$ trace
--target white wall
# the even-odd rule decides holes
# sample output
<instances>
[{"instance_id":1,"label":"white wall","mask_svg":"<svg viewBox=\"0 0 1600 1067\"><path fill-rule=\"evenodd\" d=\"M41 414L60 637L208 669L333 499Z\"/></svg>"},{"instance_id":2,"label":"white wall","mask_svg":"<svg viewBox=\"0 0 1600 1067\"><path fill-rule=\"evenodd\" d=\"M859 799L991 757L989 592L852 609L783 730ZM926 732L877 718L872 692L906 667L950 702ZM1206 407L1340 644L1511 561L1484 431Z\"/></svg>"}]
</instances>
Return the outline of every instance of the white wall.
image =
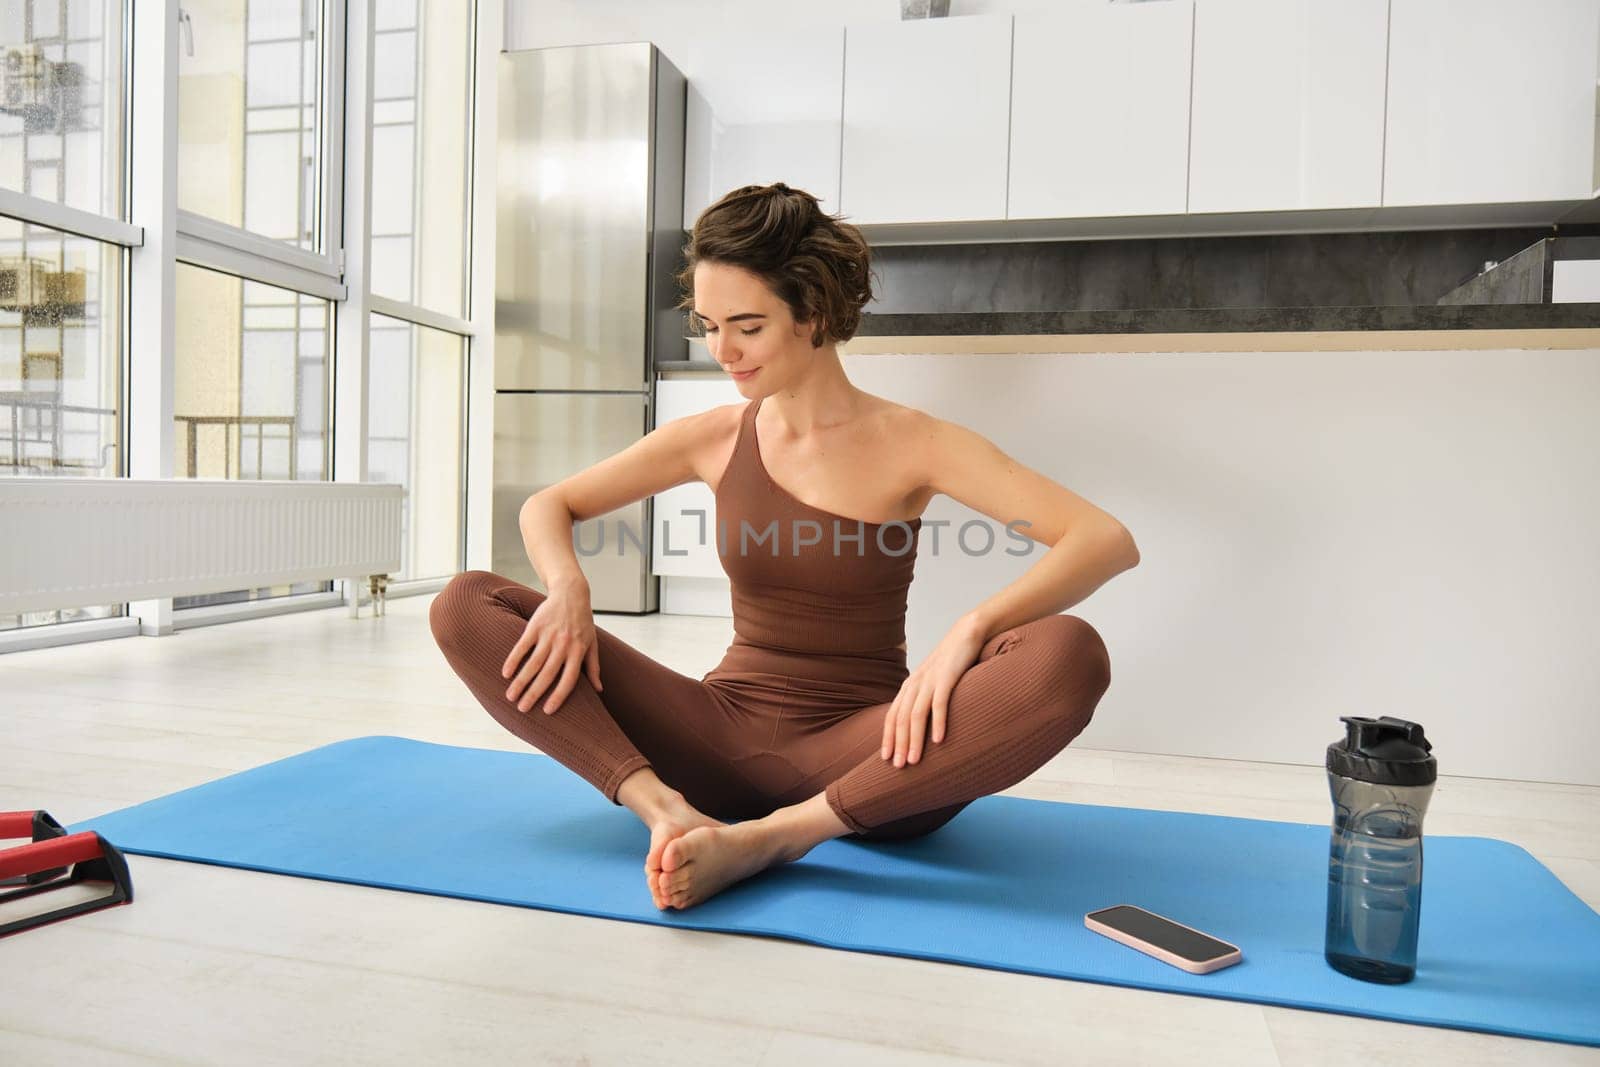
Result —
<instances>
[{"instance_id":1,"label":"white wall","mask_svg":"<svg viewBox=\"0 0 1600 1067\"><path fill-rule=\"evenodd\" d=\"M1443 773L1600 785L1600 452L1600 351L1504 351L846 356L846 371L859 387L961 423L1120 518L1137 538L1143 561L1070 610L1097 625L1112 652L1113 682L1093 722L1076 743L1093 748L1314 764L1342 733L1341 714L1394 715L1424 724ZM1040 556L963 555L949 537L962 521L984 517L941 495L924 515L924 540L908 607L908 644L914 666L959 614L1005 586ZM928 523L950 519L934 555Z\"/></svg>"}]
</instances>

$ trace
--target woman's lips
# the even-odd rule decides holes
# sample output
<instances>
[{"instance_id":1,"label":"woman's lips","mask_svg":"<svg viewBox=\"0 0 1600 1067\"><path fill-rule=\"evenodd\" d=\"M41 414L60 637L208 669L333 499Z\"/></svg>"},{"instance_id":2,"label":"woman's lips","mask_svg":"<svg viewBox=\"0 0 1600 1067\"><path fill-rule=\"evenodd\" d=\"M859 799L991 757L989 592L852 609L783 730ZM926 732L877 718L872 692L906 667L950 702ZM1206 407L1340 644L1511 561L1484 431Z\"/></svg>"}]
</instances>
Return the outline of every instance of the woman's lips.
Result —
<instances>
[{"instance_id":1,"label":"woman's lips","mask_svg":"<svg viewBox=\"0 0 1600 1067\"><path fill-rule=\"evenodd\" d=\"M730 376L737 380L744 380L758 372L760 368L756 368L751 370L743 372L738 372L730 371Z\"/></svg>"}]
</instances>

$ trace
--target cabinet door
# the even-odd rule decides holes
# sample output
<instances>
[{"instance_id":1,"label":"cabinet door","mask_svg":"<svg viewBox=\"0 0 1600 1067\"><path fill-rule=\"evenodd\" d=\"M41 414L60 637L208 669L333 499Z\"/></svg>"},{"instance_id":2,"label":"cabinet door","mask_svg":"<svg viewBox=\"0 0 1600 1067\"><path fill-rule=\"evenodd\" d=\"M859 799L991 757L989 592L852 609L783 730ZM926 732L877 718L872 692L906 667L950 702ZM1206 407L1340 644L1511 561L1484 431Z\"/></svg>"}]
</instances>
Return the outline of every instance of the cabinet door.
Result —
<instances>
[{"instance_id":1,"label":"cabinet door","mask_svg":"<svg viewBox=\"0 0 1600 1067\"><path fill-rule=\"evenodd\" d=\"M966 16L848 26L846 31L841 190L841 206L853 224L994 220L1005 218L1008 101L1010 88L1011 16Z\"/></svg>"},{"instance_id":2,"label":"cabinet door","mask_svg":"<svg viewBox=\"0 0 1600 1067\"><path fill-rule=\"evenodd\" d=\"M1080 5L1047 14L1017 14L1010 133L1009 218L1059 218L1182 213L1185 209L1191 44L1193 9L1189 0L1169 0L1163 3Z\"/></svg>"},{"instance_id":3,"label":"cabinet door","mask_svg":"<svg viewBox=\"0 0 1600 1067\"><path fill-rule=\"evenodd\" d=\"M1600 0L1392 0L1383 203L1387 206L1589 199L1595 186L1594 159L1597 41L1600 36Z\"/></svg>"},{"instance_id":4,"label":"cabinet door","mask_svg":"<svg viewBox=\"0 0 1600 1067\"><path fill-rule=\"evenodd\" d=\"M839 211L839 166L844 39L844 28L786 27L776 45L769 30L740 26L728 30L704 27L684 53L688 93L685 154L684 228L689 228L706 207L740 185L782 182L817 196L825 213Z\"/></svg>"},{"instance_id":5,"label":"cabinet door","mask_svg":"<svg viewBox=\"0 0 1600 1067\"><path fill-rule=\"evenodd\" d=\"M1387 0L1195 0L1188 211L1193 212L1257 211L1377 207L1382 189Z\"/></svg>"},{"instance_id":6,"label":"cabinet door","mask_svg":"<svg viewBox=\"0 0 1600 1067\"><path fill-rule=\"evenodd\" d=\"M717 552L716 502L713 487L697 479L653 495L652 574L665 577L727 578ZM724 404L739 402L742 398L735 384L730 379L709 377L705 380L659 380L656 384L656 426Z\"/></svg>"}]
</instances>

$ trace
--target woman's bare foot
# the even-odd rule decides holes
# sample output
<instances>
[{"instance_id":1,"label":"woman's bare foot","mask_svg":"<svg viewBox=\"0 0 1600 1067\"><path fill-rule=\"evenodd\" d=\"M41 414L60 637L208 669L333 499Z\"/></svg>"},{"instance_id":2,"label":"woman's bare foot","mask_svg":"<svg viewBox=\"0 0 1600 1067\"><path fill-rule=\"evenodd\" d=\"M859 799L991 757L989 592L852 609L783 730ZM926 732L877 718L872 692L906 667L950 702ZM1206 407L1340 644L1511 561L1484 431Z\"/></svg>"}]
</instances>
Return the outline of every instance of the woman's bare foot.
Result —
<instances>
[{"instance_id":1,"label":"woman's bare foot","mask_svg":"<svg viewBox=\"0 0 1600 1067\"><path fill-rule=\"evenodd\" d=\"M667 896L661 885L663 876L662 863L663 853L671 842L700 827L720 827L726 824L700 812L686 801L669 806L650 820L651 841L645 865L646 878L653 899L659 910L669 906Z\"/></svg>"},{"instance_id":2,"label":"woman's bare foot","mask_svg":"<svg viewBox=\"0 0 1600 1067\"><path fill-rule=\"evenodd\" d=\"M617 788L616 801L635 813L651 831L651 841L644 867L648 888L658 908L668 907L665 895L660 888L662 852L671 841L698 827L725 825L720 821L701 812L690 803L680 791L667 785L655 773L651 766L646 765L629 774Z\"/></svg>"},{"instance_id":3,"label":"woman's bare foot","mask_svg":"<svg viewBox=\"0 0 1600 1067\"><path fill-rule=\"evenodd\" d=\"M788 859L785 849L759 819L741 823L695 828L669 841L662 855L661 891L672 907L686 908L705 900L731 884Z\"/></svg>"}]
</instances>

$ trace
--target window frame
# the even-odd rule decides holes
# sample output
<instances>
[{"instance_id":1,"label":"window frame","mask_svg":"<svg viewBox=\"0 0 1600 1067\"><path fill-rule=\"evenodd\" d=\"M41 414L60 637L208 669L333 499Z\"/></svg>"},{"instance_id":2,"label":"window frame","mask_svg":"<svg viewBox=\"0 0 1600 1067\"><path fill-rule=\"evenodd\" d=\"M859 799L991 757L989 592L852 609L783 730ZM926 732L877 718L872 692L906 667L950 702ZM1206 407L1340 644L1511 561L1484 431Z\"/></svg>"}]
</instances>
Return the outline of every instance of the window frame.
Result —
<instances>
[{"instance_id":1,"label":"window frame","mask_svg":"<svg viewBox=\"0 0 1600 1067\"><path fill-rule=\"evenodd\" d=\"M316 185L320 209L318 220L324 251L318 254L180 207L176 210L177 260L336 301L346 300L342 181L344 172L346 48L345 37L349 15L347 0L317 0L321 78L318 84L316 112L319 165ZM180 146L175 138L163 144L176 174ZM354 0L361 7L371 0Z\"/></svg>"},{"instance_id":2,"label":"window frame","mask_svg":"<svg viewBox=\"0 0 1600 1067\"><path fill-rule=\"evenodd\" d=\"M121 143L116 154L123 173L119 219L0 188L0 215L122 248L122 302L118 362L121 384L119 477L173 477L175 267L180 262L330 301L328 422L334 481L365 481L370 320L375 315L460 336L463 342L461 566L487 566L491 537L495 182L497 61L504 35L504 6L484 0L468 0L468 124L464 184L464 318L374 293L370 290L373 90L375 9L372 0L317 0L322 66L317 106L322 253L313 252L177 207L177 73L182 38L179 0L105 0L120 16ZM0 632L0 651L143 633L165 634L186 624L173 616L194 613L189 625L291 611L285 600L313 608L339 602L340 594L311 593L233 606L226 612L196 607L174 614L171 598L128 603L126 617ZM393 583L389 595L437 590L444 578ZM341 594L345 603L360 593L347 580Z\"/></svg>"}]
</instances>

